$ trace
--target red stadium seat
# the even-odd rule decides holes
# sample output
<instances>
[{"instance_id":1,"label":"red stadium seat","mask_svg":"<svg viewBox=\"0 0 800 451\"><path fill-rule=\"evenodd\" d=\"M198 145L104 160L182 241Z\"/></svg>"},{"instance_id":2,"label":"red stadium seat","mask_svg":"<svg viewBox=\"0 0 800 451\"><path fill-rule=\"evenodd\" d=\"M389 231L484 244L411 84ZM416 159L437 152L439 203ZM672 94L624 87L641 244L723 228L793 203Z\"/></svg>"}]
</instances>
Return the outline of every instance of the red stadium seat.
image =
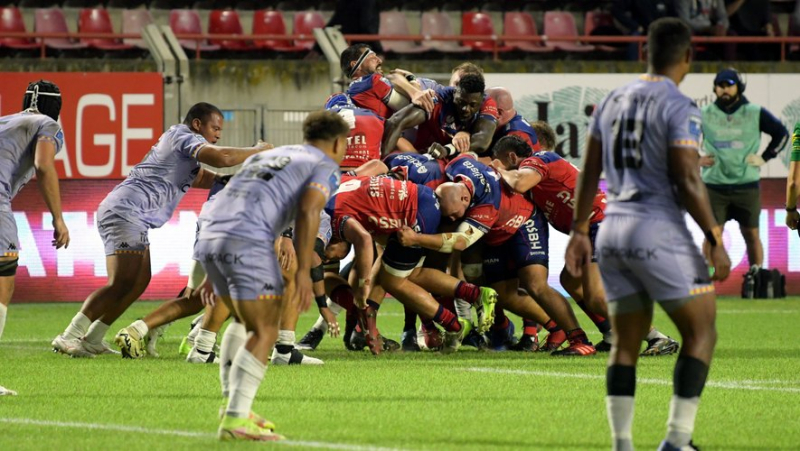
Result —
<instances>
[{"instance_id":1,"label":"red stadium seat","mask_svg":"<svg viewBox=\"0 0 800 451\"><path fill-rule=\"evenodd\" d=\"M237 35L243 35L243 31L238 13L232 10L214 10L210 12L208 31L210 35L220 34ZM220 39L212 39L210 43L218 45L222 48L228 50L245 50L251 47L247 42L242 40Z\"/></svg>"},{"instance_id":2,"label":"red stadium seat","mask_svg":"<svg viewBox=\"0 0 800 451\"><path fill-rule=\"evenodd\" d=\"M538 36L536 24L531 15L525 12L506 12L504 20L504 33L508 36ZM555 49L546 46L542 43L529 41L519 41L507 40L505 44L515 49L530 52L551 52Z\"/></svg>"},{"instance_id":3,"label":"red stadium seat","mask_svg":"<svg viewBox=\"0 0 800 451\"><path fill-rule=\"evenodd\" d=\"M496 36L491 17L485 13L477 12L465 12L462 16L462 35L478 35L490 37ZM465 45L470 46L474 50L486 52L492 52L494 49L494 42L491 40L476 40L466 39L461 42ZM509 46L498 45L498 51L504 51L512 50Z\"/></svg>"},{"instance_id":4,"label":"red stadium seat","mask_svg":"<svg viewBox=\"0 0 800 451\"><path fill-rule=\"evenodd\" d=\"M170 27L176 35L187 34L203 34L202 26L200 20L199 14L195 10L183 9L179 9L170 11ZM186 49L192 50L211 51L215 51L221 48L217 45L209 44L206 40L182 39L178 35L180 44Z\"/></svg>"},{"instance_id":5,"label":"red stadium seat","mask_svg":"<svg viewBox=\"0 0 800 451\"><path fill-rule=\"evenodd\" d=\"M36 32L43 33L65 33L69 32L65 18L62 10L57 8L48 8L46 9L36 9L35 14L34 26ZM69 38L46 38L44 40L46 47L61 50L80 49L88 48L88 44Z\"/></svg>"},{"instance_id":6,"label":"red stadium seat","mask_svg":"<svg viewBox=\"0 0 800 451\"><path fill-rule=\"evenodd\" d=\"M426 37L433 36L455 36L450 19L447 13L427 11L422 14L421 34ZM421 43L421 47L432 50L448 53L462 53L470 51L470 47L459 45L457 41L453 40L449 41L432 41L426 40Z\"/></svg>"},{"instance_id":7,"label":"red stadium seat","mask_svg":"<svg viewBox=\"0 0 800 451\"><path fill-rule=\"evenodd\" d=\"M26 32L24 21L21 13L19 9L14 7L4 7L0 9L0 32ZM39 47L39 44L30 38L18 37L6 37L0 39L0 46L18 49L30 49Z\"/></svg>"},{"instance_id":8,"label":"red stadium seat","mask_svg":"<svg viewBox=\"0 0 800 451\"><path fill-rule=\"evenodd\" d=\"M78 31L84 33L114 33L110 17L106 9L102 8L89 8L80 10L78 24ZM133 48L132 46L124 43L120 39L114 38L82 38L81 41L92 47L104 50L125 50Z\"/></svg>"},{"instance_id":9,"label":"red stadium seat","mask_svg":"<svg viewBox=\"0 0 800 451\"><path fill-rule=\"evenodd\" d=\"M319 28L324 28L326 24L325 20L321 14L317 11L305 11L296 13L294 17L294 21L293 34L301 34L309 36L311 39L299 39L295 41L295 45L310 51L313 47L315 42L313 38L313 30Z\"/></svg>"},{"instance_id":10,"label":"red stadium seat","mask_svg":"<svg viewBox=\"0 0 800 451\"><path fill-rule=\"evenodd\" d=\"M380 23L379 34L386 36L397 36L410 35L410 33L405 13L397 11L385 11L380 13ZM412 54L425 52L429 50L411 41L404 41L384 40L380 42L385 51L403 54Z\"/></svg>"},{"instance_id":11,"label":"red stadium seat","mask_svg":"<svg viewBox=\"0 0 800 451\"><path fill-rule=\"evenodd\" d=\"M122 17L122 34L141 34L141 31L148 25L154 23L154 21L148 9L123 10ZM148 48L142 39L124 39L124 43L143 49Z\"/></svg>"},{"instance_id":12,"label":"red stadium seat","mask_svg":"<svg viewBox=\"0 0 800 451\"><path fill-rule=\"evenodd\" d=\"M549 37L560 37L575 38L574 42L566 41L549 41L544 44L547 46L559 50L571 52L588 52L594 50L594 46L582 44L578 42L578 38L577 29L573 15L569 12L555 11L550 11L545 13L544 18L544 34Z\"/></svg>"},{"instance_id":13,"label":"red stadium seat","mask_svg":"<svg viewBox=\"0 0 800 451\"><path fill-rule=\"evenodd\" d=\"M268 10L259 10L254 12L253 21L253 35L265 34L282 35L288 35L283 15L280 11ZM290 40L258 39L254 41L255 48L273 50L283 52L288 52L306 50L302 47L294 46Z\"/></svg>"}]
</instances>

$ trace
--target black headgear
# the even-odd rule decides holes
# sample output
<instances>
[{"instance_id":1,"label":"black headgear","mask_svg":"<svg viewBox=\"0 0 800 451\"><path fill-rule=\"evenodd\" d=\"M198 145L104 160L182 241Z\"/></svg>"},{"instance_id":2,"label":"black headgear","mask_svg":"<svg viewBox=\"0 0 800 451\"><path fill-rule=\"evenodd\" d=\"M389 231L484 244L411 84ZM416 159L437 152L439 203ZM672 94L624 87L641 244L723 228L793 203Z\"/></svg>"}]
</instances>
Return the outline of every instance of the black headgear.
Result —
<instances>
[{"instance_id":1,"label":"black headgear","mask_svg":"<svg viewBox=\"0 0 800 451\"><path fill-rule=\"evenodd\" d=\"M46 80L39 80L28 85L23 100L23 110L28 110L35 111L48 116L57 122L59 115L62 104L62 100L60 90L56 84Z\"/></svg>"}]
</instances>

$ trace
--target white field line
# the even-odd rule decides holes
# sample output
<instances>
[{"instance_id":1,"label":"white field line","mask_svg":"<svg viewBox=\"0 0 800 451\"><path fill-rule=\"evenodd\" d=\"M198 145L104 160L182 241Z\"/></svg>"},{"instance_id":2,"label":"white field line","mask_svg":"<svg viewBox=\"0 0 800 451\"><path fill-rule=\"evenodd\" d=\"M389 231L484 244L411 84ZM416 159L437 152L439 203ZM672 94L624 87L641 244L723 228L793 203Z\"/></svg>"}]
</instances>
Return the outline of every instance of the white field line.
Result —
<instances>
[{"instance_id":1,"label":"white field line","mask_svg":"<svg viewBox=\"0 0 800 451\"><path fill-rule=\"evenodd\" d=\"M192 431L154 429L136 426L94 423L49 421L24 418L0 418L0 423L24 425L82 429L104 430L121 432L142 433L153 435L161 435L190 437L206 439L216 439L216 434ZM343 449L361 451L403 451L397 448L376 447L365 445L359 445L339 443L332 443L317 441L283 440L285 441L273 442L278 445L293 446L300 446L310 448L335 449Z\"/></svg>"},{"instance_id":2,"label":"white field line","mask_svg":"<svg viewBox=\"0 0 800 451\"><path fill-rule=\"evenodd\" d=\"M706 387L710 387L726 389L757 391L768 391L794 393L800 393L800 387L776 387L763 384L771 384L782 383L791 384L794 382L786 381L775 382L775 380L763 381L751 380L729 381L712 381L706 382ZM605 381L605 375L580 374L575 373L533 370L514 370L497 368L477 367L468 367L460 370L473 372L533 376L554 377L593 380L601 380ZM668 386L672 386L672 381L668 380L647 378L637 378L637 383L652 385Z\"/></svg>"}]
</instances>

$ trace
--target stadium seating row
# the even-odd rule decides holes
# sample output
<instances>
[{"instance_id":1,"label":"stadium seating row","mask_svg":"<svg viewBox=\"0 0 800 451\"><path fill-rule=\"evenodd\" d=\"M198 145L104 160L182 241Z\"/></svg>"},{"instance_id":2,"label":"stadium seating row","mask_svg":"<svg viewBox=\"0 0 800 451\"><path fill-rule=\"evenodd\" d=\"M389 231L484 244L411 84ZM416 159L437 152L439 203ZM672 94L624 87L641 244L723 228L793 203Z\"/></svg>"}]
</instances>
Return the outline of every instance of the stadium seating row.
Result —
<instances>
[{"instance_id":1,"label":"stadium seating row","mask_svg":"<svg viewBox=\"0 0 800 451\"><path fill-rule=\"evenodd\" d=\"M559 41L540 43L523 40L509 40L499 47L498 51L519 50L529 52L551 52L555 50L586 52L595 47L578 43L578 33L573 14L565 12L553 11L544 14L544 33L551 37L575 37L575 42ZM282 52L308 51L313 45L313 39L277 40L256 39L251 41L224 39L213 39L209 42L198 39L184 39L180 42L188 50L212 51L220 49L232 50L265 49ZM386 52L412 54L433 51L459 53L473 50L487 52L495 50L493 40L441 41L382 41ZM47 38L44 43L47 47L61 50L78 49L90 47L109 51L130 49L134 47L145 48L141 39L127 38L123 40L111 38L84 38L79 41L67 38ZM103 8L85 8L78 14L78 32L114 34L112 21L107 10ZM245 35L238 12L234 10L213 10L208 17L208 34ZM273 10L258 10L253 15L252 34L287 35L287 27L282 12ZM41 33L65 33L69 31L64 13L58 8L40 8L35 10L34 31ZM201 18L196 10L181 9L169 11L169 24L177 35L203 34ZM506 35L520 37L539 35L536 23L530 14L523 12L509 12L504 15L503 31ZM420 33L424 36L456 36L449 14L436 11L422 13ZM461 34L491 36L498 34L490 15L480 12L467 12L462 15ZM406 14L398 11L385 11L380 14L380 34L388 36L407 36L411 34ZM139 34L143 27L154 22L150 10L140 8L122 10L122 34ZM310 35L313 29L323 27L326 19L317 10L294 14L292 33ZM13 7L0 8L0 31L26 32L25 24L20 9ZM591 11L586 14L584 34L588 35L596 26L612 24L612 18L606 13ZM18 49L36 48L40 45L33 38L8 37L0 39L0 46Z\"/></svg>"}]
</instances>

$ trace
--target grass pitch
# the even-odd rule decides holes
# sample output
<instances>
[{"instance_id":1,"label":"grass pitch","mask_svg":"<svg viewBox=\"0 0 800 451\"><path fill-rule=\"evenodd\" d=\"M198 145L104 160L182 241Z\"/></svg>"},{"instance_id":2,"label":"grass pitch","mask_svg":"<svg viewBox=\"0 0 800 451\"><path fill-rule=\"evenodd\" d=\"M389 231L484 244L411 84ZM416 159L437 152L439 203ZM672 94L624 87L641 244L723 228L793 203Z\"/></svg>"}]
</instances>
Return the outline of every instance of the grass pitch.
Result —
<instances>
[{"instance_id":1,"label":"grass pitch","mask_svg":"<svg viewBox=\"0 0 800 451\"><path fill-rule=\"evenodd\" d=\"M367 351L356 353L345 351L340 340L326 337L318 351L309 354L326 361L323 367L271 367L267 372L253 409L275 422L288 441L279 445L218 443L215 438L220 400L217 365L187 365L177 354L178 343L188 329L189 319L174 323L158 346L163 357L132 361L110 356L85 361L51 353L49 344L73 316L79 304L30 304L10 306L8 323L0 347L0 384L20 392L17 397L0 397L0 449L179 449L274 447L346 449L609 449L610 441L605 412L605 354L587 358L555 358L544 354L480 352L467 348L452 356L424 353L371 356ZM705 450L800 450L800 342L796 338L800 315L800 297L777 301L720 300L718 318L719 340L707 387L703 393L694 440ZM664 436L675 356L643 359L639 364L634 439L638 449L655 449ZM398 340L402 324L402 307L391 300L383 305L379 319L382 333ZM120 328L153 309L157 303L138 303L109 330L108 340ZM673 337L677 331L658 308L654 324ZM302 316L297 334L300 339L317 315L312 312ZM600 340L587 318L579 317L593 340Z\"/></svg>"}]
</instances>

